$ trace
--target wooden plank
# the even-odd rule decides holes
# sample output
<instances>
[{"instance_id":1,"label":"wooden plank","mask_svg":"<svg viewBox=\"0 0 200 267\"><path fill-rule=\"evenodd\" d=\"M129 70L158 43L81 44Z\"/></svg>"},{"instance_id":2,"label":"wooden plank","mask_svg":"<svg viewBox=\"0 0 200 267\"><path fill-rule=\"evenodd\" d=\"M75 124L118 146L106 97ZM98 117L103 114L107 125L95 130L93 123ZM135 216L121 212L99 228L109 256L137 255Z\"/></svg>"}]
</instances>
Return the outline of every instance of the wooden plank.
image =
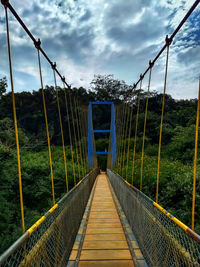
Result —
<instances>
[{"instance_id":1,"label":"wooden plank","mask_svg":"<svg viewBox=\"0 0 200 267\"><path fill-rule=\"evenodd\" d=\"M97 207L92 207L90 212L96 212L97 213L103 211L108 212L108 211L112 212L110 213L115 212L112 206L108 207L110 206L106 207L99 207L95 208Z\"/></svg>"},{"instance_id":2,"label":"wooden plank","mask_svg":"<svg viewBox=\"0 0 200 267\"><path fill-rule=\"evenodd\" d=\"M110 228L100 227L98 228L87 228L86 232L86 236L88 234L98 234L109 233L107 234L111 233L109 234L114 233L119 233L117 234L121 233L123 234L124 232L122 227L111 227L113 228L108 227Z\"/></svg>"},{"instance_id":3,"label":"wooden plank","mask_svg":"<svg viewBox=\"0 0 200 267\"><path fill-rule=\"evenodd\" d=\"M115 218L119 218L117 213L111 212L113 213L108 212L106 213L102 213L104 214L100 213L91 214L89 215L89 219L92 218L90 219L95 218L113 218L113 219Z\"/></svg>"},{"instance_id":4,"label":"wooden plank","mask_svg":"<svg viewBox=\"0 0 200 267\"><path fill-rule=\"evenodd\" d=\"M134 267L133 261L131 260L111 260L107 261L80 261L79 264L80 267L102 267L100 266L105 267Z\"/></svg>"},{"instance_id":5,"label":"wooden plank","mask_svg":"<svg viewBox=\"0 0 200 267\"><path fill-rule=\"evenodd\" d=\"M113 199L111 198L107 198L103 200L102 201L102 197L100 198L99 196L98 198L94 197L93 199L94 203L105 203L110 202L114 203Z\"/></svg>"},{"instance_id":6,"label":"wooden plank","mask_svg":"<svg viewBox=\"0 0 200 267\"><path fill-rule=\"evenodd\" d=\"M97 201L96 202L100 201L101 202L108 202L113 201L113 199L111 195L105 195L105 193L102 197L103 192L102 191L101 196L95 195L94 194L93 200ZM103 200L102 198L103 196Z\"/></svg>"},{"instance_id":7,"label":"wooden plank","mask_svg":"<svg viewBox=\"0 0 200 267\"><path fill-rule=\"evenodd\" d=\"M109 223L97 223L93 222L95 223L89 223L88 225L88 229L89 227L92 228L98 228L102 227L109 228L116 227L114 228L119 227L121 228L122 227L120 222L111 223L113 222Z\"/></svg>"},{"instance_id":8,"label":"wooden plank","mask_svg":"<svg viewBox=\"0 0 200 267\"><path fill-rule=\"evenodd\" d=\"M105 204L101 203L103 204L94 204L91 206L91 210L93 208L99 209L102 208L100 209L106 208L104 209L109 208L115 209L115 207L114 203L110 204Z\"/></svg>"},{"instance_id":9,"label":"wooden plank","mask_svg":"<svg viewBox=\"0 0 200 267\"><path fill-rule=\"evenodd\" d=\"M75 242L73 246L72 250L77 250L79 247L80 242Z\"/></svg>"},{"instance_id":10,"label":"wooden plank","mask_svg":"<svg viewBox=\"0 0 200 267\"><path fill-rule=\"evenodd\" d=\"M97 211L92 211L91 213L90 211L90 216L103 216L104 215L101 211L101 213ZM109 211L111 212L106 212L105 215L108 216L112 217L113 216L118 216L118 213L115 211Z\"/></svg>"},{"instance_id":11,"label":"wooden plank","mask_svg":"<svg viewBox=\"0 0 200 267\"><path fill-rule=\"evenodd\" d=\"M115 210L115 206L114 203L103 203L101 204L97 203L99 204L94 204L90 207L93 208L98 208L96 209L101 208L113 208L111 209Z\"/></svg>"},{"instance_id":12,"label":"wooden plank","mask_svg":"<svg viewBox=\"0 0 200 267\"><path fill-rule=\"evenodd\" d=\"M102 213L97 212L99 211L94 210L92 211L90 211L90 215L97 215ZM109 213L112 215L113 214L117 214L118 215L117 211L113 210L112 209Z\"/></svg>"},{"instance_id":13,"label":"wooden plank","mask_svg":"<svg viewBox=\"0 0 200 267\"><path fill-rule=\"evenodd\" d=\"M97 208L99 209L93 208L91 210L91 212L112 212L113 210L114 209L107 207L109 208L101 208L103 209Z\"/></svg>"},{"instance_id":14,"label":"wooden plank","mask_svg":"<svg viewBox=\"0 0 200 267\"><path fill-rule=\"evenodd\" d=\"M126 240L126 239L124 234L92 234L90 235L85 235L85 237L84 242L90 240L106 240L104 241L108 240L109 241L114 240L118 241L117 240L121 241L122 240Z\"/></svg>"},{"instance_id":15,"label":"wooden plank","mask_svg":"<svg viewBox=\"0 0 200 267\"><path fill-rule=\"evenodd\" d=\"M115 222L119 223L119 218L91 218L88 220L88 224L93 223L115 223Z\"/></svg>"},{"instance_id":16,"label":"wooden plank","mask_svg":"<svg viewBox=\"0 0 200 267\"><path fill-rule=\"evenodd\" d=\"M80 260L105 260L128 259L132 259L131 255L129 250L128 249L126 250L83 250L81 251Z\"/></svg>"},{"instance_id":17,"label":"wooden plank","mask_svg":"<svg viewBox=\"0 0 200 267\"><path fill-rule=\"evenodd\" d=\"M70 259L68 260L72 261L76 260L77 255L78 251L79 250L72 250L70 257Z\"/></svg>"},{"instance_id":18,"label":"wooden plank","mask_svg":"<svg viewBox=\"0 0 200 267\"><path fill-rule=\"evenodd\" d=\"M108 204L104 205L106 204L96 204L91 206L91 209L113 209L111 210L116 211L115 208L115 207L114 203L112 203Z\"/></svg>"},{"instance_id":19,"label":"wooden plank","mask_svg":"<svg viewBox=\"0 0 200 267\"><path fill-rule=\"evenodd\" d=\"M136 256L137 259L141 258L139 259L144 259L142 254L140 250L141 249L135 249L134 252Z\"/></svg>"},{"instance_id":20,"label":"wooden plank","mask_svg":"<svg viewBox=\"0 0 200 267\"><path fill-rule=\"evenodd\" d=\"M128 245L126 241L108 241L102 240L104 241L97 240L95 241L91 240L89 241L85 241L83 245L82 249L128 249Z\"/></svg>"},{"instance_id":21,"label":"wooden plank","mask_svg":"<svg viewBox=\"0 0 200 267\"><path fill-rule=\"evenodd\" d=\"M101 202L97 201L99 202L93 202L91 206L92 207L98 207L101 206L99 207L112 206L114 209L115 207L115 205L113 201L107 202Z\"/></svg>"},{"instance_id":22,"label":"wooden plank","mask_svg":"<svg viewBox=\"0 0 200 267\"><path fill-rule=\"evenodd\" d=\"M94 195L93 200L95 200L97 202L108 202L113 201L112 195L104 194L103 199L102 198L102 194L101 192L101 196L97 195Z\"/></svg>"},{"instance_id":23,"label":"wooden plank","mask_svg":"<svg viewBox=\"0 0 200 267\"><path fill-rule=\"evenodd\" d=\"M85 235L78 266L120 266L134 266L132 259L126 239L112 195L110 189L109 184L105 175L99 175L98 178L91 207L89 216ZM75 250L73 250L70 258L72 265L75 259ZM78 248L75 244L73 248Z\"/></svg>"},{"instance_id":24,"label":"wooden plank","mask_svg":"<svg viewBox=\"0 0 200 267\"><path fill-rule=\"evenodd\" d=\"M109 205L114 207L115 209L115 205L113 201L102 202L96 201L97 202L93 202L92 205L93 206L109 206Z\"/></svg>"}]
</instances>

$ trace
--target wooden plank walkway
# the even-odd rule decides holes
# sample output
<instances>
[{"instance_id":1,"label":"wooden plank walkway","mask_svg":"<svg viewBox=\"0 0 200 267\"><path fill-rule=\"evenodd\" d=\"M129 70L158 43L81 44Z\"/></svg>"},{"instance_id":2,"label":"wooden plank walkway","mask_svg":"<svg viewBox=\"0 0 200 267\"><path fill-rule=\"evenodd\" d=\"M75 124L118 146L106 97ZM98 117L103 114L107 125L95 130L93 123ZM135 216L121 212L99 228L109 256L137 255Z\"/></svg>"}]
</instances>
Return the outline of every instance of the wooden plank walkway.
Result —
<instances>
[{"instance_id":1,"label":"wooden plank walkway","mask_svg":"<svg viewBox=\"0 0 200 267\"><path fill-rule=\"evenodd\" d=\"M110 189L108 180L106 174L100 174L97 178L97 182L95 188L88 221L84 239L80 255L78 266L84 267L85 266L118 266L116 267L125 266L134 266L133 260L127 243L125 234L120 221Z\"/></svg>"}]
</instances>

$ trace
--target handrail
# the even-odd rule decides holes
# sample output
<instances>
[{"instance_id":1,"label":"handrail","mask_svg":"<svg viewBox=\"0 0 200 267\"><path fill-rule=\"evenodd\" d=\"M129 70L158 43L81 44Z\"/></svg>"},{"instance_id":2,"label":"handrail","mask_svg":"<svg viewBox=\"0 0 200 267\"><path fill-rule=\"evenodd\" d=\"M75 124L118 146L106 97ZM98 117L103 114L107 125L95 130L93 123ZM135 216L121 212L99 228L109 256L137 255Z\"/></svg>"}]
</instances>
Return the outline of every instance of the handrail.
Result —
<instances>
[{"instance_id":1,"label":"handrail","mask_svg":"<svg viewBox=\"0 0 200 267\"><path fill-rule=\"evenodd\" d=\"M121 178L125 184L126 184L133 190L137 193L141 194L146 198L147 198L152 202L153 206L167 217L172 221L180 228L185 231L187 235L191 237L199 243L200 243L200 235L199 235L195 232L188 226L183 223L178 219L162 207L162 206L155 202L138 189L132 185L127 181L122 178L119 174L112 170L113 173Z\"/></svg>"},{"instance_id":2,"label":"handrail","mask_svg":"<svg viewBox=\"0 0 200 267\"><path fill-rule=\"evenodd\" d=\"M64 201L70 195L80 186L80 184L84 183L84 182L93 172L97 171L97 169L93 169L69 191L53 206L38 220L18 239L1 255L0 256L0 265L4 263L8 258L10 256L21 246L26 243L26 242L30 237L33 233L33 232L37 230L46 219L57 210L57 209Z\"/></svg>"}]
</instances>

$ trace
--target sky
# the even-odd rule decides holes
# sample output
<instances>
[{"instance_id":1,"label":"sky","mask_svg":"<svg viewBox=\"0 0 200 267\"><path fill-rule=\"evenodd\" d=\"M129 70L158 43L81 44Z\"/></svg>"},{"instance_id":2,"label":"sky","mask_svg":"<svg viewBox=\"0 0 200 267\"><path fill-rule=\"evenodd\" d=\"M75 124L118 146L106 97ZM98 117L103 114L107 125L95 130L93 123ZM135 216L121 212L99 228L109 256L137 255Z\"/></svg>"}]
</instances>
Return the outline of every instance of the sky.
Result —
<instances>
[{"instance_id":1,"label":"sky","mask_svg":"<svg viewBox=\"0 0 200 267\"><path fill-rule=\"evenodd\" d=\"M166 33L170 36L195 0L94 0L10 0L10 2L35 37L41 39L43 48L52 61L57 63L58 70L66 77L66 81L73 87L81 87L90 88L90 84L95 75L113 74L115 79L123 80L130 85L135 83L148 66L148 62L154 58L164 44ZM198 94L198 81L200 73L200 4L175 38L173 43L170 47L169 68L167 86L167 92L177 99L196 98ZM9 14L10 34L13 64L14 84L16 92L36 90L40 88L40 84L37 60L37 54L32 42L10 12ZM5 20L4 9L1 4L0 9L0 78L5 76L9 79ZM166 52L161 57L154 66L152 73L151 90L163 91L165 62ZM42 68L44 80L44 84L53 84L53 76L51 68L42 57ZM143 89L147 90L147 75L143 83ZM62 85L58 79L58 84Z\"/></svg>"}]
</instances>

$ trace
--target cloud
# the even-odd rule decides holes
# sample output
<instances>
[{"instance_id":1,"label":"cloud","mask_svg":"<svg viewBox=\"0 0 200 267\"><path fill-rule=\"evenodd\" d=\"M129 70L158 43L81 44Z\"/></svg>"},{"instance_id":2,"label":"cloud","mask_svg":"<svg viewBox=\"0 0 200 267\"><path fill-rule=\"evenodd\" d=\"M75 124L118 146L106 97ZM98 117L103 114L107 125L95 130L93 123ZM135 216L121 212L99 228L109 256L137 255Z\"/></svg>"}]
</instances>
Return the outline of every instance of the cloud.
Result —
<instances>
[{"instance_id":1,"label":"cloud","mask_svg":"<svg viewBox=\"0 0 200 267\"><path fill-rule=\"evenodd\" d=\"M39 0L27 1L15 0L12 4L36 38L41 38L42 46L52 60L57 62L57 67L66 77L68 83L77 86L89 87L94 74L114 74L117 79L125 80L128 84L132 84L138 80L140 74L147 68L149 60L154 58L164 43L165 36L172 33L191 5L191 1L153 0L128 1L120 0L95 0L95 2L88 0ZM196 83L199 72L200 30L200 9L198 8L191 16L183 28L177 35L170 49L168 84L168 90L174 97L183 98L196 97ZM9 14L11 40L16 91L38 89L39 81L36 51L31 41L15 19ZM0 6L0 50L1 55L0 68L0 77L4 75L8 76L8 70L7 49L5 32L5 21L3 7ZM152 89L163 90L163 82L165 63L165 52L154 67L152 78ZM42 57L42 66L45 83L53 83L51 68Z\"/></svg>"},{"instance_id":2,"label":"cloud","mask_svg":"<svg viewBox=\"0 0 200 267\"><path fill-rule=\"evenodd\" d=\"M91 17L92 15L90 10L86 10L83 16L79 19L80 23L86 21L88 21Z\"/></svg>"}]
</instances>

